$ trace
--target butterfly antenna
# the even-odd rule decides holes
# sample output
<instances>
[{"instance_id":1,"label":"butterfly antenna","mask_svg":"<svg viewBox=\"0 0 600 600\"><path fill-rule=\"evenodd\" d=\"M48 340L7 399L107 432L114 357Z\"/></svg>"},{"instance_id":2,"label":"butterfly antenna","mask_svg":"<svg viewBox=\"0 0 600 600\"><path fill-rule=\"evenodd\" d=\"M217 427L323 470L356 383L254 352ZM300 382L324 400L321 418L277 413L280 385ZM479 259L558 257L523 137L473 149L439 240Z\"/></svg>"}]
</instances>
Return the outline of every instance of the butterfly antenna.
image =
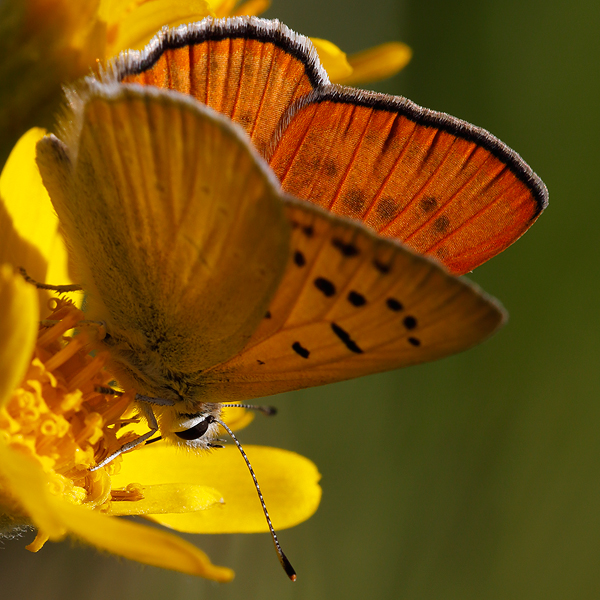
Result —
<instances>
[{"instance_id":1,"label":"butterfly antenna","mask_svg":"<svg viewBox=\"0 0 600 600\"><path fill-rule=\"evenodd\" d=\"M221 404L222 407L235 408L243 408L251 410L255 410L260 412L266 416L273 416L277 414L277 408L273 406L256 405L246 404Z\"/></svg>"},{"instance_id":2,"label":"butterfly antenna","mask_svg":"<svg viewBox=\"0 0 600 600\"><path fill-rule=\"evenodd\" d=\"M248 458L243 448L231 429L225 423L218 418L213 419L226 430L237 446L241 454L245 461L253 480L272 537L279 560L285 572L292 581L296 581L297 576L294 569L281 548L270 518L258 481Z\"/></svg>"}]
</instances>

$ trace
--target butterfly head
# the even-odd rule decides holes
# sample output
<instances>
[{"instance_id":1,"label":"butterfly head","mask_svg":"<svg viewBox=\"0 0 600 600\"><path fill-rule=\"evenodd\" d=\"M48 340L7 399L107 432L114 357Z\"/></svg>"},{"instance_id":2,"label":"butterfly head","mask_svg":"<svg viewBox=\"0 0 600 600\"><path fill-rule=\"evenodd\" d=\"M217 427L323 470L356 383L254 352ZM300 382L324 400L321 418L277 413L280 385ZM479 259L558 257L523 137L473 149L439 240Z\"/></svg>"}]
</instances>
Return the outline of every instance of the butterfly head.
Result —
<instances>
[{"instance_id":1,"label":"butterfly head","mask_svg":"<svg viewBox=\"0 0 600 600\"><path fill-rule=\"evenodd\" d=\"M220 404L204 403L196 412L180 412L179 406L161 407L159 419L160 425L161 437L169 440L179 446L195 449L208 449L221 446L215 443L220 432L218 420L221 414Z\"/></svg>"}]
</instances>

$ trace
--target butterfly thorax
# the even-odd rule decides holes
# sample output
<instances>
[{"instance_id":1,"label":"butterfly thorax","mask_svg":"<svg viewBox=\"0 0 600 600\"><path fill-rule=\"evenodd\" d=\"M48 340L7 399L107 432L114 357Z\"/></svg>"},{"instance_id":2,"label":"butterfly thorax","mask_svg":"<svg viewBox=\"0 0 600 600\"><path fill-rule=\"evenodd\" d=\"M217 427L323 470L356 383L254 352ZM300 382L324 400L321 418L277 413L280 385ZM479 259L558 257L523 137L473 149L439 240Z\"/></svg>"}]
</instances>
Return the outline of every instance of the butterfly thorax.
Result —
<instances>
[{"instance_id":1,"label":"butterfly thorax","mask_svg":"<svg viewBox=\"0 0 600 600\"><path fill-rule=\"evenodd\" d=\"M169 361L170 353L164 350L166 343L158 343L154 340L149 340L141 335L136 339L129 334L126 338L111 330L104 338L96 342L97 349L109 351L109 367L123 388L134 388L139 394L175 402L189 413L197 411L198 399L203 396L201 371L185 372L175 369L171 365L180 363L178 357Z\"/></svg>"},{"instance_id":2,"label":"butterfly thorax","mask_svg":"<svg viewBox=\"0 0 600 600\"><path fill-rule=\"evenodd\" d=\"M199 373L183 373L175 371L166 364L159 347L156 351L149 350L147 344L133 345L131 335L126 341L122 336L107 334L104 339L97 341L98 347L109 351L109 365L122 387L135 389L144 399L137 399L142 414L152 413L158 422L161 436L182 447L198 449L209 449L219 433L219 427L215 420L221 417L221 409L218 403L199 402L199 398L203 395L199 383Z\"/></svg>"}]
</instances>

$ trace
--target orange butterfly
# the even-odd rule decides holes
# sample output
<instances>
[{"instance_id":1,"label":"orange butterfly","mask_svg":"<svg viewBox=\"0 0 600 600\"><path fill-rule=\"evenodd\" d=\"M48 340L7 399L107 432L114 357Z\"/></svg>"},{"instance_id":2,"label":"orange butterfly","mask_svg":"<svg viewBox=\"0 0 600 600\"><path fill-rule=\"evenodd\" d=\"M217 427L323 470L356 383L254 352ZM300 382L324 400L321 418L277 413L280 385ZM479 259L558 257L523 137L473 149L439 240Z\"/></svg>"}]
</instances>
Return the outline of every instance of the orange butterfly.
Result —
<instances>
[{"instance_id":1,"label":"orange butterfly","mask_svg":"<svg viewBox=\"0 0 600 600\"><path fill-rule=\"evenodd\" d=\"M458 277L506 248L529 228L547 204L546 187L519 156L487 132L450 116L422 108L405 99L330 85L310 41L275 21L236 18L213 20L161 32L144 51L120 55L98 81L90 79L68 92L71 106L59 138L49 135L38 144L38 164L68 240L88 302L89 318L104 322L107 335L95 345L111 354L111 368L123 386L136 388L138 402L152 430L135 443L148 439L160 427L161 435L183 445L208 448L217 434L221 402L258 397L420 363L464 350L488 337L504 320L503 308L473 285Z\"/></svg>"}]
</instances>

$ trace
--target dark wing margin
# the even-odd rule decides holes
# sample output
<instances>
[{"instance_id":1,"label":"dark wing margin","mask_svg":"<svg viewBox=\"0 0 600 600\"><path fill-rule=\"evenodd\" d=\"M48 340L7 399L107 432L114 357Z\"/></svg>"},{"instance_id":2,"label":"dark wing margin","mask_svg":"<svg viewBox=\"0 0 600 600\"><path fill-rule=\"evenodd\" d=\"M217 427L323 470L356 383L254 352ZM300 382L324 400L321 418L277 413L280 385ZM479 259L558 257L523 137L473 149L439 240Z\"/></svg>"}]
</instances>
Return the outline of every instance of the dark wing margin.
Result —
<instances>
[{"instance_id":1,"label":"dark wing margin","mask_svg":"<svg viewBox=\"0 0 600 600\"><path fill-rule=\"evenodd\" d=\"M487 131L451 116L421 107L405 98L337 86L327 86L299 100L284 116L267 153L267 158L286 192L317 204L331 212L359 220L384 236L392 237L443 263L456 275L468 272L509 246L531 226L548 204L548 194L545 185L519 155Z\"/></svg>"}]
</instances>

